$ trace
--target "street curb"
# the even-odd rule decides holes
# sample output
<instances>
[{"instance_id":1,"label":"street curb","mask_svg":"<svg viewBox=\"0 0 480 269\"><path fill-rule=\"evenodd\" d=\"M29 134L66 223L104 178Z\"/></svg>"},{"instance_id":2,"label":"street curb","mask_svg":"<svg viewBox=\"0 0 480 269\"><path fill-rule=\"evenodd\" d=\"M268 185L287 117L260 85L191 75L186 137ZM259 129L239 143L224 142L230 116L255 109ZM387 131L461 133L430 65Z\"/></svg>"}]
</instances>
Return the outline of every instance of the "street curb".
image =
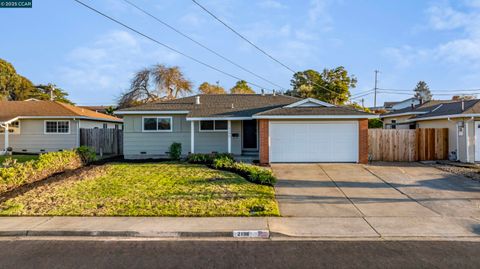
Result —
<instances>
[{"instance_id":1,"label":"street curb","mask_svg":"<svg viewBox=\"0 0 480 269\"><path fill-rule=\"evenodd\" d=\"M213 238L218 237L227 238L229 237L234 238L233 231L217 232L155 232L119 231L80 231L64 230L66 231L58 230L43 231L33 230L19 230L17 231L0 231L0 237L10 237L14 236L21 237L59 237L63 236L68 237L76 237L80 236L91 237L145 237L168 238ZM269 239L270 236L265 238L261 237L257 237L260 239Z\"/></svg>"}]
</instances>

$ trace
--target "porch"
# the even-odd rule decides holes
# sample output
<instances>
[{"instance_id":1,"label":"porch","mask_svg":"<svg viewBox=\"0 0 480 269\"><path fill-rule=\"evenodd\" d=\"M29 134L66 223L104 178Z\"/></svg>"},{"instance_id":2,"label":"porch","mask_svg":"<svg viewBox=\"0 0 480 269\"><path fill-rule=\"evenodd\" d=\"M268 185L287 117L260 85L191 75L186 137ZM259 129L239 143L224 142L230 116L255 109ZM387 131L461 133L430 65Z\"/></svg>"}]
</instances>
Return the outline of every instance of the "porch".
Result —
<instances>
[{"instance_id":1,"label":"porch","mask_svg":"<svg viewBox=\"0 0 480 269\"><path fill-rule=\"evenodd\" d=\"M259 139L258 124L257 120L248 118L238 120L230 119L226 120L222 119L210 119L187 119L190 123L190 153L199 153L226 152L234 155L238 160L250 162L259 158Z\"/></svg>"}]
</instances>

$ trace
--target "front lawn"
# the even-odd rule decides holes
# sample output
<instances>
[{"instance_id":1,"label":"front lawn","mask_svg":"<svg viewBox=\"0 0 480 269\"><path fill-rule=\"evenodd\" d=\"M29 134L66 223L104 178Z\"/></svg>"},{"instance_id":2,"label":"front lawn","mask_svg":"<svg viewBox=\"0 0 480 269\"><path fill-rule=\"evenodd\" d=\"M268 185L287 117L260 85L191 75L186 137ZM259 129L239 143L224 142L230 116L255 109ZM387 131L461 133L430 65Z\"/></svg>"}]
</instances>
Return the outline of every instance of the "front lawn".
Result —
<instances>
[{"instance_id":1,"label":"front lawn","mask_svg":"<svg viewBox=\"0 0 480 269\"><path fill-rule=\"evenodd\" d=\"M72 215L95 216L251 216L280 215L275 199L273 187L250 183L238 175L228 172L214 170L202 165L198 165L178 163L148 163L144 164L116 163L102 166L95 169L96 173L90 173L80 180L74 177L47 185L38 187L14 198L9 199L0 205L0 215Z\"/></svg>"},{"instance_id":2,"label":"front lawn","mask_svg":"<svg viewBox=\"0 0 480 269\"><path fill-rule=\"evenodd\" d=\"M21 155L3 156L4 155L0 156L0 167L5 160L5 159L9 158L16 159L18 163L19 162L24 162L32 160L34 160L38 159L38 155Z\"/></svg>"}]
</instances>

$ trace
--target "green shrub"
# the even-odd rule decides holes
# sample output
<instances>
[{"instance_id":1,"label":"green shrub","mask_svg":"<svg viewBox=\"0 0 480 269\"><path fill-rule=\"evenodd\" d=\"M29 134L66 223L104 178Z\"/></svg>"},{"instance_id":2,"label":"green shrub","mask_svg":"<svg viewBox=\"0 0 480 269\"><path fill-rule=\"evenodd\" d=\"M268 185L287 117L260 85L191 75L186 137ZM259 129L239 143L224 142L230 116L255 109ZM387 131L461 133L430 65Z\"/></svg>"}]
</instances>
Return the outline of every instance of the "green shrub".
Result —
<instances>
[{"instance_id":1,"label":"green shrub","mask_svg":"<svg viewBox=\"0 0 480 269\"><path fill-rule=\"evenodd\" d=\"M378 118L372 118L374 119L369 119L368 122L368 128L372 129L375 128L383 128L383 124L382 120L381 120Z\"/></svg>"},{"instance_id":2,"label":"green shrub","mask_svg":"<svg viewBox=\"0 0 480 269\"><path fill-rule=\"evenodd\" d=\"M257 166L249 164L243 163L238 163L227 157L218 158L213 160L212 167L216 169L229 171L240 175L249 181L253 183L265 185L272 185L275 183L276 179L271 171L267 169Z\"/></svg>"},{"instance_id":3,"label":"green shrub","mask_svg":"<svg viewBox=\"0 0 480 269\"><path fill-rule=\"evenodd\" d=\"M69 151L56 152L52 152L40 155L37 160L32 160L22 163L8 161L7 166L0 168L0 193L10 190L22 185L44 179L54 174L62 172L69 169L75 169L84 165L80 156L76 151L68 150Z\"/></svg>"},{"instance_id":4,"label":"green shrub","mask_svg":"<svg viewBox=\"0 0 480 269\"><path fill-rule=\"evenodd\" d=\"M96 160L97 158L95 150L93 148L85 146L80 146L80 147L76 149L77 154L79 155L83 163L86 164L90 163Z\"/></svg>"},{"instance_id":5,"label":"green shrub","mask_svg":"<svg viewBox=\"0 0 480 269\"><path fill-rule=\"evenodd\" d=\"M214 159L212 165L215 169L219 169L223 170L226 169L230 169L233 167L234 163L235 162L231 159L225 156L223 156Z\"/></svg>"},{"instance_id":6,"label":"green shrub","mask_svg":"<svg viewBox=\"0 0 480 269\"><path fill-rule=\"evenodd\" d=\"M213 158L211 154L205 154L198 153L194 154L189 154L187 157L187 162L195 164L212 164L213 160Z\"/></svg>"},{"instance_id":7,"label":"green shrub","mask_svg":"<svg viewBox=\"0 0 480 269\"><path fill-rule=\"evenodd\" d=\"M208 154L196 153L194 154L189 154L187 157L187 162L197 164L201 164L212 165L214 160L220 158L227 158L231 160L235 160L232 154L226 153L212 153Z\"/></svg>"},{"instance_id":8,"label":"green shrub","mask_svg":"<svg viewBox=\"0 0 480 269\"><path fill-rule=\"evenodd\" d=\"M182 150L182 146L181 143L180 143L175 142L171 144L169 150L169 155L170 159L175 160L175 161L180 160Z\"/></svg>"}]
</instances>

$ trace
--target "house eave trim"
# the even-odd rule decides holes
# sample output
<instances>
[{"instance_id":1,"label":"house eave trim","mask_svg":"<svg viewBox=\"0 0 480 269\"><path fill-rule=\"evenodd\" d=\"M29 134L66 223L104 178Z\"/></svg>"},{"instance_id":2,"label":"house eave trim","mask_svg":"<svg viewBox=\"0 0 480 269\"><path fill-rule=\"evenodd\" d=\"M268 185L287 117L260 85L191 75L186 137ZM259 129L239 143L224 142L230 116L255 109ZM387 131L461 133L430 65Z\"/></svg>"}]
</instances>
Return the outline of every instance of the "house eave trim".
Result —
<instances>
[{"instance_id":1,"label":"house eave trim","mask_svg":"<svg viewBox=\"0 0 480 269\"><path fill-rule=\"evenodd\" d=\"M400 116L415 115L419 115L428 113L426 112L406 112L404 113L392 114L384 115L380 115L380 118L384 118Z\"/></svg>"},{"instance_id":2,"label":"house eave trim","mask_svg":"<svg viewBox=\"0 0 480 269\"><path fill-rule=\"evenodd\" d=\"M22 119L72 119L74 120L79 119L97 121L108 122L123 123L122 119L117 120L100 118L81 116L19 116L17 117L12 119L4 122L5 123L10 123L17 120Z\"/></svg>"},{"instance_id":3,"label":"house eave trim","mask_svg":"<svg viewBox=\"0 0 480 269\"><path fill-rule=\"evenodd\" d=\"M407 121L421 121L430 120L441 119L460 118L467 118L476 117L480 117L480 114L454 114L452 115L448 115L436 116L421 118L417 118L409 120Z\"/></svg>"},{"instance_id":4,"label":"house eave trim","mask_svg":"<svg viewBox=\"0 0 480 269\"><path fill-rule=\"evenodd\" d=\"M217 120L250 120L254 118L250 117L187 117L186 120L189 121L200 121Z\"/></svg>"},{"instance_id":5,"label":"house eave trim","mask_svg":"<svg viewBox=\"0 0 480 269\"><path fill-rule=\"evenodd\" d=\"M269 115L261 116L263 115L259 115L257 116L253 116L254 119L369 119L378 118L378 115L275 115L267 116Z\"/></svg>"},{"instance_id":6,"label":"house eave trim","mask_svg":"<svg viewBox=\"0 0 480 269\"><path fill-rule=\"evenodd\" d=\"M331 107L335 106L329 103L325 102L324 102L314 98L307 98L302 100L301 100L297 102L284 106L286 108L290 108L297 107L303 104L311 102L312 103L318 104L318 105L327 107Z\"/></svg>"},{"instance_id":7,"label":"house eave trim","mask_svg":"<svg viewBox=\"0 0 480 269\"><path fill-rule=\"evenodd\" d=\"M191 111L117 111L113 113L115 114L122 115L142 115L146 114L157 115L155 114L161 115L172 114L170 115L183 114L187 114Z\"/></svg>"}]
</instances>

